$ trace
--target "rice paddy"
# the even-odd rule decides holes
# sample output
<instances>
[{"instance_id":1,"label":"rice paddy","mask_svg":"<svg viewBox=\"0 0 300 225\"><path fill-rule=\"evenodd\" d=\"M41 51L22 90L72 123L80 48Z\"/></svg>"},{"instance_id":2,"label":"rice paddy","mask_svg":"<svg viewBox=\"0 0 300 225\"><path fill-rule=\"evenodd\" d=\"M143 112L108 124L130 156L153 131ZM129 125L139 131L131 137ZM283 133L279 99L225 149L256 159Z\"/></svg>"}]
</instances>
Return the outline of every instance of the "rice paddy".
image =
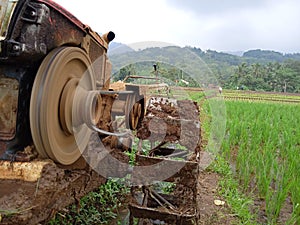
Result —
<instances>
[{"instance_id":1,"label":"rice paddy","mask_svg":"<svg viewBox=\"0 0 300 225\"><path fill-rule=\"evenodd\" d=\"M300 224L300 104L298 104L299 96L291 96L278 94L239 92L240 99L234 95L235 92L223 93L226 110L226 125L224 138L222 140L220 156L226 159L231 168L235 178L239 184L239 189L248 196L252 198L254 203L250 209L255 218L255 224ZM209 101L220 101L220 98L215 98ZM285 104L291 102L295 104Z\"/></svg>"}]
</instances>

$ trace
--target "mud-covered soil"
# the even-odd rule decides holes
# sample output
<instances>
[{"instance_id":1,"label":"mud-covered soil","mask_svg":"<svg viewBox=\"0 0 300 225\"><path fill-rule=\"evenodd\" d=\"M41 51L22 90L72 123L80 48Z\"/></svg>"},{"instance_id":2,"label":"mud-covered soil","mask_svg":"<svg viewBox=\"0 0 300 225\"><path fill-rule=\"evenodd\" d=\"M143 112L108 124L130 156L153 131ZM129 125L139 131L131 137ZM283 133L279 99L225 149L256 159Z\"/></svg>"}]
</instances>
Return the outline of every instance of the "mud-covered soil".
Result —
<instances>
[{"instance_id":1,"label":"mud-covered soil","mask_svg":"<svg viewBox=\"0 0 300 225\"><path fill-rule=\"evenodd\" d=\"M200 129L199 112L197 104L195 102L188 100L176 100L158 97L154 97L150 99L146 114L137 132L137 137L142 140L157 141L162 143L166 142L177 142L181 145L192 151L199 151L197 147L201 139L200 135Z\"/></svg>"},{"instance_id":2,"label":"mud-covered soil","mask_svg":"<svg viewBox=\"0 0 300 225\"><path fill-rule=\"evenodd\" d=\"M75 170L67 170L59 167L52 162L49 161L44 163L40 177L35 180L27 181L19 179L0 179L0 224L6 225L10 224L27 225L34 225L51 218L55 213L72 203L76 203L83 196L105 182L105 179L89 169ZM8 170L18 166L17 163L11 163L11 168L8 167ZM42 161L38 160L31 163L33 164L38 164ZM20 175L23 175L29 171L23 170Z\"/></svg>"},{"instance_id":3,"label":"mud-covered soil","mask_svg":"<svg viewBox=\"0 0 300 225\"><path fill-rule=\"evenodd\" d=\"M230 214L230 210L228 205L225 200L225 204L221 206L216 205L214 202L216 200L224 200L217 194L218 188L219 175L212 172L204 171L199 174L199 183L200 187L198 189L198 207L200 215L199 225L228 225L235 221L234 215Z\"/></svg>"}]
</instances>

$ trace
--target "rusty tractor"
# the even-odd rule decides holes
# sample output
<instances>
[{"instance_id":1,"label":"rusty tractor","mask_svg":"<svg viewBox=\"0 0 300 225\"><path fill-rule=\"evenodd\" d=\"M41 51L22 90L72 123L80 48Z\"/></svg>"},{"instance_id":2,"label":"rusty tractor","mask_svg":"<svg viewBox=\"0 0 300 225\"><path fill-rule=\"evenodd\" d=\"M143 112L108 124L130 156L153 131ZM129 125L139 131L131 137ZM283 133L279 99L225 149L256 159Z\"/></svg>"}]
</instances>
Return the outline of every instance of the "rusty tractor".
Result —
<instances>
[{"instance_id":1,"label":"rusty tractor","mask_svg":"<svg viewBox=\"0 0 300 225\"><path fill-rule=\"evenodd\" d=\"M133 185L132 192L132 200L129 207L131 222L135 218L152 221L158 220L173 224L194 224L198 215L196 204L197 179L199 170L198 165L200 127L198 106L190 101L177 101L161 97L147 96L147 87L125 83L111 85L111 72L112 66L107 55L109 44L116 35L110 31L102 35L94 31L61 6L51 0L0 0L0 7L0 188L0 224L37 224L48 219L64 207L74 202L106 181L106 177L95 172L84 157L86 150L92 154L87 157L95 159L103 150L90 143L101 140L112 155L128 163L128 158L121 152L130 150L133 133L140 141L134 169L130 165L120 168L122 174L116 172L109 176L120 177L130 173ZM158 164L166 165L155 169L162 174L168 171L167 165L175 166L172 172L161 179L177 184L173 196L165 196L152 189L151 182L156 180L151 170L143 172L142 167ZM152 144L148 154L143 154L142 142L149 139ZM115 119L123 116L124 130L117 129ZM172 148L167 144L184 146L184 150ZM163 135L160 125L163 121L165 137L161 139ZM110 163L100 162L101 166L109 167ZM137 200L136 196L143 196L142 201ZM181 157L181 162L171 159ZM145 176L151 180L144 182ZM162 142L155 146L157 140ZM92 140L96 133L97 138Z\"/></svg>"}]
</instances>

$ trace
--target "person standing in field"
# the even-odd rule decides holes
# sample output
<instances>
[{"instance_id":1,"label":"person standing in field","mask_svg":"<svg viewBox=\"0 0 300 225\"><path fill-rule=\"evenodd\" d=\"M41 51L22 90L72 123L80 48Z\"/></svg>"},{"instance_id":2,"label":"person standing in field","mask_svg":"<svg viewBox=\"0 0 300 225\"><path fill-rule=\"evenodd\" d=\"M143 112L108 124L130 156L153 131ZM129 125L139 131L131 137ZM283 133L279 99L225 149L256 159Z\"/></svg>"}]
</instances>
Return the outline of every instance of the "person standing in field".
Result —
<instances>
[{"instance_id":1,"label":"person standing in field","mask_svg":"<svg viewBox=\"0 0 300 225\"><path fill-rule=\"evenodd\" d=\"M219 90L219 94L222 94L222 87L220 85Z\"/></svg>"}]
</instances>

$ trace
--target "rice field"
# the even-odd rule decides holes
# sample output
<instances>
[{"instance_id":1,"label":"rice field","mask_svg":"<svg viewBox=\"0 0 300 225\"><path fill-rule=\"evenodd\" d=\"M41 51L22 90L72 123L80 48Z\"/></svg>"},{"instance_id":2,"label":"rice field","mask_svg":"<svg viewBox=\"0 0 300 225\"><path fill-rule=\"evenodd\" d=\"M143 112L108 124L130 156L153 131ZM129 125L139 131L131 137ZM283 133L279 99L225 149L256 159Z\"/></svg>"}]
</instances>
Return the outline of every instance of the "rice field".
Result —
<instances>
[{"instance_id":1,"label":"rice field","mask_svg":"<svg viewBox=\"0 0 300 225\"><path fill-rule=\"evenodd\" d=\"M225 134L221 146L221 153L227 159L230 164L243 192L255 199L257 203L256 208L254 207L253 212L261 223L258 224L300 224L300 104L286 104L279 101L267 100L268 96L260 96L256 93L255 98L264 98L264 101L256 101L252 100L242 101L238 99L228 99L225 94L226 118L226 125ZM296 97L287 97L290 99L296 99ZM268 97L274 98L275 94Z\"/></svg>"},{"instance_id":2,"label":"rice field","mask_svg":"<svg viewBox=\"0 0 300 225\"><path fill-rule=\"evenodd\" d=\"M300 103L300 94L283 93L273 92L265 92L245 91L227 90L223 90L223 95L225 100L243 100L252 101L273 102L277 102L282 103L280 102L287 103Z\"/></svg>"}]
</instances>

